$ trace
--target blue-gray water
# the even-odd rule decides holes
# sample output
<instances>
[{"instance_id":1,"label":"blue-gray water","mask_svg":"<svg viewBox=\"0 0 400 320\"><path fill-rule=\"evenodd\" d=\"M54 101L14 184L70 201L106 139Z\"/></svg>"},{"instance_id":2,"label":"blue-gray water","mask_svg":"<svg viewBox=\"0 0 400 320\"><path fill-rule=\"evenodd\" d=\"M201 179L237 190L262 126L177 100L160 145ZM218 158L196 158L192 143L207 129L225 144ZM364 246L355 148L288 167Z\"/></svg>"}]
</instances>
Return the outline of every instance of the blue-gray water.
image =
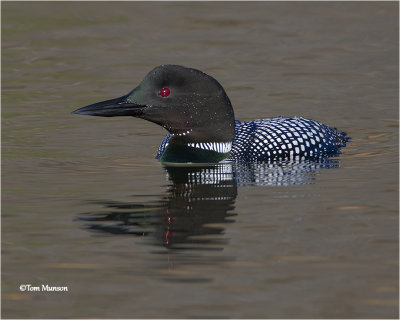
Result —
<instances>
[{"instance_id":1,"label":"blue-gray water","mask_svg":"<svg viewBox=\"0 0 400 320\"><path fill-rule=\"evenodd\" d=\"M398 318L398 2L207 2L203 3L173 2L2 2L2 318ZM244 120L283 115L311 118L345 131L353 138L340 156L325 163L289 163L237 166L230 164L200 167L164 167L153 158L165 132L160 127L136 118L99 118L70 115L76 108L101 100L121 96L136 86L152 67L166 63L194 67L212 75L224 86L233 104L237 119ZM19 289L22 284L68 286L68 292L24 292Z\"/></svg>"}]
</instances>

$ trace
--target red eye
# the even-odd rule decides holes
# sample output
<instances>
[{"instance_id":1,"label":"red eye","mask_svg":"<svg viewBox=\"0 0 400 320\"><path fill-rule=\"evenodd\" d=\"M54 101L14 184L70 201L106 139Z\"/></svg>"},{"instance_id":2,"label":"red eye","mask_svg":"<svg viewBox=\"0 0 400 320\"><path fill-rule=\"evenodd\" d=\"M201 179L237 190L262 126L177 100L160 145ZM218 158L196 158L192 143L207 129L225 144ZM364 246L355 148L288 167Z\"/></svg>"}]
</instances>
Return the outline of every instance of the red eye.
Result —
<instances>
[{"instance_id":1,"label":"red eye","mask_svg":"<svg viewBox=\"0 0 400 320\"><path fill-rule=\"evenodd\" d=\"M170 91L169 88L163 88L159 91L159 95L164 98L169 96L170 95Z\"/></svg>"}]
</instances>

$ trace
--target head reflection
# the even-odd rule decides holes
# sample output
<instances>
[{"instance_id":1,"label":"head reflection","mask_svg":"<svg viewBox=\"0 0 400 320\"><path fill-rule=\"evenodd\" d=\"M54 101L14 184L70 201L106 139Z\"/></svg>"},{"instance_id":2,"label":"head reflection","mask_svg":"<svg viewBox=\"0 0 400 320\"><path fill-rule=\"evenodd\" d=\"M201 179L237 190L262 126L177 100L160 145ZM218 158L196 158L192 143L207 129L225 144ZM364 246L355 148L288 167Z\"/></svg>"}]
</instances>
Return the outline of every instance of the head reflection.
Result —
<instances>
[{"instance_id":1,"label":"head reflection","mask_svg":"<svg viewBox=\"0 0 400 320\"><path fill-rule=\"evenodd\" d=\"M105 207L105 211L91 212L80 215L79 219L87 222L86 227L93 231L112 234L128 234L142 236L150 235L148 243L161 245L171 250L222 250L227 240L223 238L224 224L232 222L234 204L237 194L237 185L234 175L234 171L231 163L226 163L207 166L165 166L168 182L168 187L165 195L161 195L159 200L142 203L132 202L95 201Z\"/></svg>"},{"instance_id":2,"label":"head reflection","mask_svg":"<svg viewBox=\"0 0 400 320\"><path fill-rule=\"evenodd\" d=\"M165 167L170 184L169 185L162 218L163 222L159 225L161 228L157 234L162 234L161 239L162 244L171 249L187 250L211 248L217 249L221 249L226 240L221 237L224 231L223 224L233 222L234 213L232 212L237 194L237 184L235 180L231 164L227 163L210 166L200 167L190 167L167 166Z\"/></svg>"}]
</instances>

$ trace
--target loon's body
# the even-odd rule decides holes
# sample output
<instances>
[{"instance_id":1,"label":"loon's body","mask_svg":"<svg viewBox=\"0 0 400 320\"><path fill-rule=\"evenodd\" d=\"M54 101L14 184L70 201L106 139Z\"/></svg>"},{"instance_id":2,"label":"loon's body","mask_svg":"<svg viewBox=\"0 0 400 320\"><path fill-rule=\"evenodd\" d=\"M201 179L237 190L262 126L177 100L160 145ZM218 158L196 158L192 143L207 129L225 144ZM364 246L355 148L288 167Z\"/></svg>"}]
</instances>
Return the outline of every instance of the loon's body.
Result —
<instances>
[{"instance_id":1,"label":"loon's body","mask_svg":"<svg viewBox=\"0 0 400 320\"><path fill-rule=\"evenodd\" d=\"M302 118L289 118L280 117L271 119L260 119L247 122L235 121L235 135L232 143L202 143L194 145L191 148L221 153L231 151L227 160L238 160L248 162L255 162L268 160L285 159L295 160L306 159L319 159L325 157L338 155L341 147L346 145L347 139L345 133L338 133L336 129L333 129L316 121ZM159 147L156 158L161 159L166 149L171 135L167 134Z\"/></svg>"},{"instance_id":2,"label":"loon's body","mask_svg":"<svg viewBox=\"0 0 400 320\"><path fill-rule=\"evenodd\" d=\"M163 162L183 162L206 163L228 160L252 162L269 161L280 159L318 159L339 154L340 148L346 145L346 134L316 121L302 118L285 118L261 119L245 122L235 120L233 110L229 99L221 85L213 78L198 70L172 65L165 65L155 68L146 76L140 85L128 94L120 98L109 100L78 109L73 113L108 117L117 116L132 116L142 118L157 123L169 131L159 147L156 158Z\"/></svg>"}]
</instances>

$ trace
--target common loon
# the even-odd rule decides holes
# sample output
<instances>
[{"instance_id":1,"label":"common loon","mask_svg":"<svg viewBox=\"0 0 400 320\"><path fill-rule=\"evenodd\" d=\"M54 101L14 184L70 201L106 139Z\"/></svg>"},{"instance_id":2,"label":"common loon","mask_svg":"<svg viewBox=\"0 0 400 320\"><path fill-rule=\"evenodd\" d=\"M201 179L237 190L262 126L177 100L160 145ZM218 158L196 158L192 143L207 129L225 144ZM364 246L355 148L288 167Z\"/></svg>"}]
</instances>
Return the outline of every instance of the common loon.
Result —
<instances>
[{"instance_id":1,"label":"common loon","mask_svg":"<svg viewBox=\"0 0 400 320\"><path fill-rule=\"evenodd\" d=\"M310 119L281 117L270 119L261 119L245 122L235 120L234 113L230 100L219 82L212 77L198 70L176 65L162 65L151 70L134 90L121 97L97 103L75 110L75 114L109 117L120 116L131 116L145 119L161 126L169 132L161 143L156 156L161 162L198 163L209 163L227 160L251 162L266 161L274 161L280 159L318 159L339 154L341 147L345 146L348 139L345 133Z\"/></svg>"}]
</instances>

